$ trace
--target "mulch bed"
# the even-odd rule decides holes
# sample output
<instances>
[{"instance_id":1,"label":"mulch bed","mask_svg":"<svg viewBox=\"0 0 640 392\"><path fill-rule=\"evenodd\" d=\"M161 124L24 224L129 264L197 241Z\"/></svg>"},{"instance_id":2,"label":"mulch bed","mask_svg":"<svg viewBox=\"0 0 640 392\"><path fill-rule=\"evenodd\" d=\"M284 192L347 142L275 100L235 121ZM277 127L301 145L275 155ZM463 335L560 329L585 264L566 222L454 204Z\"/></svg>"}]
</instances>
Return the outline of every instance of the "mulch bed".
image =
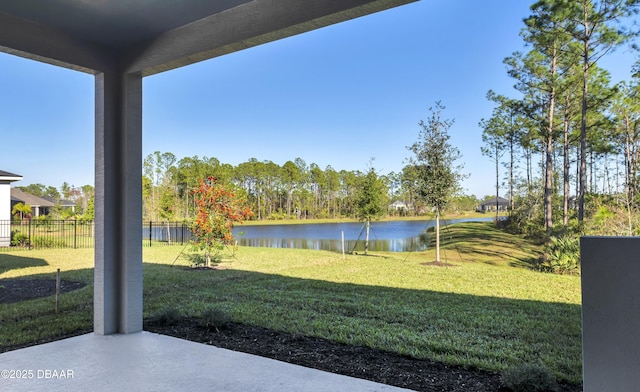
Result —
<instances>
[{"instance_id":1,"label":"mulch bed","mask_svg":"<svg viewBox=\"0 0 640 392\"><path fill-rule=\"evenodd\" d=\"M0 303L4 304L16 302L55 295L56 291L56 279L0 279ZM62 279L60 286L60 293L64 293L79 289L87 285L82 282L69 281Z\"/></svg>"},{"instance_id":2,"label":"mulch bed","mask_svg":"<svg viewBox=\"0 0 640 392\"><path fill-rule=\"evenodd\" d=\"M435 362L420 360L393 353L365 347L344 345L317 338L293 335L253 326L231 323L218 330L203 328L198 325L198 320L190 318L183 318L169 325L160 325L149 321L145 322L145 330L224 348L270 358L286 362L409 389L417 391L440 392L493 392L509 391L502 386L500 374L474 369L466 369ZM580 386L572 385L560 385L560 392L576 392L582 390Z\"/></svg>"},{"instance_id":3,"label":"mulch bed","mask_svg":"<svg viewBox=\"0 0 640 392\"><path fill-rule=\"evenodd\" d=\"M182 318L168 325L146 320L143 328L148 331L274 359L286 362L418 391L436 392L502 392L508 390L502 386L500 374L476 369L467 369L409 357L366 347L344 345L317 338L290 334L242 324L230 323L221 328L204 328L199 325L199 320L195 318ZM0 303L10 303L47 296L55 295L55 279L0 279ZM68 292L84 287L85 283L61 280L61 292ZM85 333L91 331L77 331L71 335L48 338L31 344L39 344ZM577 392L583 389L578 385L561 385L559 392ZM27 344L20 347L1 347L0 352L21 348Z\"/></svg>"}]
</instances>

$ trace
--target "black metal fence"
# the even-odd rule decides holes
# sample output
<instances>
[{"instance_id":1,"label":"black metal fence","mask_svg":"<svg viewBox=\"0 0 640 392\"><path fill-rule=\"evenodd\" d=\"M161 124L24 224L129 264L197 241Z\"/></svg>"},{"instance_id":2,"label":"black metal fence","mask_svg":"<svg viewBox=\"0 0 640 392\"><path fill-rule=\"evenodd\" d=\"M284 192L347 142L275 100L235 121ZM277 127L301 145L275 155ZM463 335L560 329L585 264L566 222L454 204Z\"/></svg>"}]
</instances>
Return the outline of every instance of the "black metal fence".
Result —
<instances>
[{"instance_id":1,"label":"black metal fence","mask_svg":"<svg viewBox=\"0 0 640 392\"><path fill-rule=\"evenodd\" d=\"M18 221L0 221L0 252L10 250L48 248L94 248L94 222L82 220L48 220L30 219ZM143 222L142 233L143 246L183 244L189 241L191 237L191 231L188 223L180 222Z\"/></svg>"},{"instance_id":2,"label":"black metal fence","mask_svg":"<svg viewBox=\"0 0 640 392\"><path fill-rule=\"evenodd\" d=\"M184 222L150 222L143 223L142 237L145 245L150 247L154 244L164 244L168 245L177 244L183 244L189 241L192 235L189 224Z\"/></svg>"}]
</instances>

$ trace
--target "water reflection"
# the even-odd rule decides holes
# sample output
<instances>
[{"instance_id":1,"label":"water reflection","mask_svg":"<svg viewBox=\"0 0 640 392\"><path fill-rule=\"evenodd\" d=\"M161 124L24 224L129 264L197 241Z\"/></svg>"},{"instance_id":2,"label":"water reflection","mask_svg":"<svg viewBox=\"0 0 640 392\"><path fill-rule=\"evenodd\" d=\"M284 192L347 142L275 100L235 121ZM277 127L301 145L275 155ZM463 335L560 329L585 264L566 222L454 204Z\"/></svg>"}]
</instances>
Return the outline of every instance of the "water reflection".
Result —
<instances>
[{"instance_id":1,"label":"water reflection","mask_svg":"<svg viewBox=\"0 0 640 392\"><path fill-rule=\"evenodd\" d=\"M238 244L244 246L306 249L325 250L342 252L342 233L344 233L345 252L364 252L364 224L352 222L349 223L335 223L288 225L243 226L234 228L234 233L244 232L242 236L237 236ZM427 249L431 234L426 231L436 223L431 220L421 220L419 221L403 221L375 222L371 224L369 247L369 251L387 251L392 252L415 251L422 251ZM456 219L443 222L444 230L448 224L472 221L487 221L493 218L471 218L467 219Z\"/></svg>"}]
</instances>

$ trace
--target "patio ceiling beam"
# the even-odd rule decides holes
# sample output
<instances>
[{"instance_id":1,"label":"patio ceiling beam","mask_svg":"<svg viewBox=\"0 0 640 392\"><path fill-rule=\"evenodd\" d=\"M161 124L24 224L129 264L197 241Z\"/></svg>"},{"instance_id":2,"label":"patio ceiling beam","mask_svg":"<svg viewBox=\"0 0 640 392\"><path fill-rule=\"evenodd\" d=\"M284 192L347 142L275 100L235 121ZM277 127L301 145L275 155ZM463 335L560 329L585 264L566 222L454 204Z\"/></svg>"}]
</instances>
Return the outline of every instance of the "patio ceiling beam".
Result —
<instances>
[{"instance_id":1,"label":"patio ceiling beam","mask_svg":"<svg viewBox=\"0 0 640 392\"><path fill-rule=\"evenodd\" d=\"M23 19L0 13L0 52L6 53L91 74L105 70L115 64L116 53L108 49L87 43L78 38L66 34L58 30Z\"/></svg>"},{"instance_id":2,"label":"patio ceiling beam","mask_svg":"<svg viewBox=\"0 0 640 392\"><path fill-rule=\"evenodd\" d=\"M123 58L129 73L138 73L147 76L223 55L330 25L412 2L417 0L316 0L302 3L298 0L256 0L169 31L146 43L130 49Z\"/></svg>"}]
</instances>

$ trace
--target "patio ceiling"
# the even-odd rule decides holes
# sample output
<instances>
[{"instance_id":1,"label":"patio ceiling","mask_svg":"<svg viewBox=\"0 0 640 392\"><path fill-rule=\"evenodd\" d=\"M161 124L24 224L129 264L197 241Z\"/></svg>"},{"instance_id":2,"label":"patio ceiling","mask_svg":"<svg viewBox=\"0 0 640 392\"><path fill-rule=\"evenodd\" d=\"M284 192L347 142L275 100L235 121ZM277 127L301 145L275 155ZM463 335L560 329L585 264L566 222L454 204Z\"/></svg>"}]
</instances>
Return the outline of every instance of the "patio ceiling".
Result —
<instances>
[{"instance_id":1,"label":"patio ceiling","mask_svg":"<svg viewBox=\"0 0 640 392\"><path fill-rule=\"evenodd\" d=\"M95 75L95 254L94 283L94 332L101 335L120 333L128 334L142 330L143 279L141 234L142 220L142 81L145 76L165 71L404 4L415 0L117 0L0 0L0 51L89 73Z\"/></svg>"},{"instance_id":2,"label":"patio ceiling","mask_svg":"<svg viewBox=\"0 0 640 392\"><path fill-rule=\"evenodd\" d=\"M11 53L91 73L99 73L107 67L117 66L129 73L139 73L145 76L246 48L414 1L410 0L192 0L185 1L164 0L2 0L0 4L0 51Z\"/></svg>"}]
</instances>

